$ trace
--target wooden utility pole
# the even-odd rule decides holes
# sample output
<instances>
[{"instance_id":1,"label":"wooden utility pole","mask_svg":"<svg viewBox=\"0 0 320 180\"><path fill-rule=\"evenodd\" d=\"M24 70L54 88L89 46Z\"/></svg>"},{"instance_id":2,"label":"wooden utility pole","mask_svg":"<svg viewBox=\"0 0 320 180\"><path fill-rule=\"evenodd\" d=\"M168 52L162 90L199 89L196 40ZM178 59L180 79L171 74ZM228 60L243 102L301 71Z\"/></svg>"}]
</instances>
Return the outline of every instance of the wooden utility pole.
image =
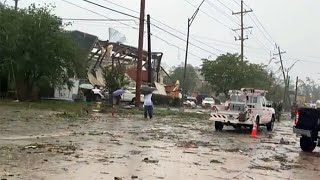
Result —
<instances>
[{"instance_id":1,"label":"wooden utility pole","mask_svg":"<svg viewBox=\"0 0 320 180\"><path fill-rule=\"evenodd\" d=\"M248 37L244 38L244 31L245 29L249 29L253 28L252 26L248 27L244 27L244 20L243 16L247 13L252 12L252 9L248 10L244 10L243 5L244 4L243 0L241 0L241 11L239 12L234 13L234 12L231 14L235 15L240 14L241 18L241 26L240 24L241 28L239 29L234 29L234 31L236 31L240 30L241 32L241 36L239 38L235 38L236 41L239 40L241 41L241 59L243 63L244 60L244 41L248 39Z\"/></svg>"},{"instance_id":2,"label":"wooden utility pole","mask_svg":"<svg viewBox=\"0 0 320 180\"><path fill-rule=\"evenodd\" d=\"M152 78L152 57L151 42L151 33L150 20L150 16L148 13L147 17L147 21L148 35L148 64L147 62L148 66L148 79L150 86L153 83Z\"/></svg>"},{"instance_id":3,"label":"wooden utility pole","mask_svg":"<svg viewBox=\"0 0 320 180\"><path fill-rule=\"evenodd\" d=\"M278 48L278 54L273 54L275 55L279 55L281 66L281 68L283 75L284 82L285 86L285 90L283 98L283 103L287 102L286 101L286 95L287 83L286 78L287 80L285 73L283 64L282 57L281 55L287 52L283 51L285 52L281 52L280 48L281 47L276 45Z\"/></svg>"},{"instance_id":4,"label":"wooden utility pole","mask_svg":"<svg viewBox=\"0 0 320 180\"><path fill-rule=\"evenodd\" d=\"M145 6L145 0L141 0L140 13L140 17L139 34L138 52L137 73L136 80L136 90L135 105L136 107L140 107L140 99L141 91L140 93L141 87L141 76L142 68L143 52L143 48L144 30L144 24Z\"/></svg>"},{"instance_id":5,"label":"wooden utility pole","mask_svg":"<svg viewBox=\"0 0 320 180\"><path fill-rule=\"evenodd\" d=\"M298 81L299 79L297 75L296 79L295 92L295 102L297 106L297 100L298 86Z\"/></svg>"},{"instance_id":6,"label":"wooden utility pole","mask_svg":"<svg viewBox=\"0 0 320 180\"><path fill-rule=\"evenodd\" d=\"M286 94L287 98L287 104L288 102L287 107L289 107L291 106L290 91L290 77L287 72L287 90Z\"/></svg>"}]
</instances>

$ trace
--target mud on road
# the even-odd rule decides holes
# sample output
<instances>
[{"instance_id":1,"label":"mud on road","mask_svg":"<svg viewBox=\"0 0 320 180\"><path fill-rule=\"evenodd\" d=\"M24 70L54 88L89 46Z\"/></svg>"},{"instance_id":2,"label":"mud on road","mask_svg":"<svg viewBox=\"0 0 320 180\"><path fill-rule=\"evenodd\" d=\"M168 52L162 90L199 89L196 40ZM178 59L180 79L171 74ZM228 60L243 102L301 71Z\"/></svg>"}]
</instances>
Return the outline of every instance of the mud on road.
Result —
<instances>
[{"instance_id":1,"label":"mud on road","mask_svg":"<svg viewBox=\"0 0 320 180\"><path fill-rule=\"evenodd\" d=\"M181 179L296 179L320 179L320 153L318 148L314 153L302 153L299 147L298 139L292 132L292 122L288 120L276 124L274 132L268 133L263 127L258 133L258 138L254 139L249 137L250 132L244 129L238 130L230 128L220 132L215 131L212 122L205 119L170 117L156 117L151 120L145 120L139 115L123 117L112 117L106 114L93 114L87 117L74 117L55 112L31 109L22 109L0 106L0 179L41 179L50 180L63 179L67 180L76 179L85 180L92 179L139 179L143 180L164 179L172 180Z\"/></svg>"}]
</instances>

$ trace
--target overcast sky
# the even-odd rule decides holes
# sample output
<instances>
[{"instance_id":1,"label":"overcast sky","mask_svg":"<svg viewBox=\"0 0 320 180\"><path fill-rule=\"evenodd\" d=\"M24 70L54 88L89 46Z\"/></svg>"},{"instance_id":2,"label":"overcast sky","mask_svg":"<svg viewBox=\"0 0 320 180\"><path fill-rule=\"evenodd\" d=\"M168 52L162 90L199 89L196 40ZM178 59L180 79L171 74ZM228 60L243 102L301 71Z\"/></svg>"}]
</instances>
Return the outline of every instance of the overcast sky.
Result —
<instances>
[{"instance_id":1,"label":"overcast sky","mask_svg":"<svg viewBox=\"0 0 320 180\"><path fill-rule=\"evenodd\" d=\"M244 0L246 10L252 9L254 13L249 13L245 15L244 22L245 26L253 26L253 29L245 31L245 37L247 34L249 39L245 41L245 57L252 63L268 63L274 52L276 54L274 42L276 42L286 54L282 54L285 68L289 67L297 60L301 60L292 69L289 74L295 78L297 76L304 78L308 76L312 77L316 80L320 78L319 70L320 66L320 57L319 53L320 41L320 24L317 22L320 17L320 11L318 11L320 4L320 0ZM191 27L191 37L190 42L198 47L190 45L188 63L197 66L201 65L201 60L198 58L209 58L213 59L218 55L225 52L240 53L240 42L235 40L235 36L240 33L230 30L239 28L239 20L237 16L232 15L232 11L236 12L240 10L240 0L206 0L194 22ZM173 30L156 21L152 20L152 23L176 35L184 40L186 39L187 25L187 18L191 16L202 0L146 0L146 14L150 14L153 18L177 30ZM20 0L19 7L26 7L32 3L53 3L57 6L55 12L59 16L63 18L101 18L128 19L129 17L92 5L81 0ZM101 39L108 39L108 28L112 27L124 34L128 40L124 44L138 46L138 30L131 27L138 27L138 20L124 22L126 25L115 22L101 22L73 21L73 25L67 29L74 30L78 30L97 35ZM153 51L159 51L164 53L163 62L170 66L175 66L180 64L184 61L185 53L185 42L153 26L152 33L162 39L152 38L152 47ZM131 11L109 3L105 0L95 0L93 2L137 16L140 6L140 0L112 0L110 1L133 10ZM277 60L273 60L269 67L275 71L280 67L278 60L278 56L276 56ZM65 2L66 1L71 2L102 15L98 15ZM7 0L7 4L14 5L13 0ZM145 35L145 50L147 46Z\"/></svg>"}]
</instances>

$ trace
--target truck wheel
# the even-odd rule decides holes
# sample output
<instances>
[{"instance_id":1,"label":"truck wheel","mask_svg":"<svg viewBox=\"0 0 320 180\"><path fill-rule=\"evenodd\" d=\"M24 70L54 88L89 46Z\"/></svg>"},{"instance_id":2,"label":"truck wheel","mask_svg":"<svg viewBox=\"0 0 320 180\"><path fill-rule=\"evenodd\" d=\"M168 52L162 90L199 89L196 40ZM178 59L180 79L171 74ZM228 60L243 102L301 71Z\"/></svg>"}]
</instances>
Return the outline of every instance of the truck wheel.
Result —
<instances>
[{"instance_id":1,"label":"truck wheel","mask_svg":"<svg viewBox=\"0 0 320 180\"><path fill-rule=\"evenodd\" d=\"M303 151L307 152L311 152L315 149L316 145L317 144L313 141L312 140L312 139L306 136L302 136L300 139L300 146Z\"/></svg>"},{"instance_id":2,"label":"truck wheel","mask_svg":"<svg viewBox=\"0 0 320 180\"><path fill-rule=\"evenodd\" d=\"M215 127L216 131L222 131L224 125L222 124L224 123L219 122L215 122Z\"/></svg>"},{"instance_id":3,"label":"truck wheel","mask_svg":"<svg viewBox=\"0 0 320 180\"><path fill-rule=\"evenodd\" d=\"M274 126L275 119L273 115L272 118L270 122L266 124L267 130L268 131L272 131Z\"/></svg>"}]
</instances>

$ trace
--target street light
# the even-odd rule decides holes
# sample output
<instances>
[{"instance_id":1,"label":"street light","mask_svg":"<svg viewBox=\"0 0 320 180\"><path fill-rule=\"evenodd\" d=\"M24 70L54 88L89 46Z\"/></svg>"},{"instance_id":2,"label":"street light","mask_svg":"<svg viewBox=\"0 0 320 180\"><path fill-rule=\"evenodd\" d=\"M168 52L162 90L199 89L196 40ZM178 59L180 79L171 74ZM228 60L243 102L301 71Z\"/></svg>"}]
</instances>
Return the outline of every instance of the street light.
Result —
<instances>
[{"instance_id":1,"label":"street light","mask_svg":"<svg viewBox=\"0 0 320 180\"><path fill-rule=\"evenodd\" d=\"M181 107L183 104L183 100L186 93L186 72L188 56L189 41L190 27L192 24L201 7L205 0L203 0L190 19L189 17L188 20L188 26L187 35L186 50L185 59L184 68L184 72L182 88L182 96Z\"/></svg>"}]
</instances>

